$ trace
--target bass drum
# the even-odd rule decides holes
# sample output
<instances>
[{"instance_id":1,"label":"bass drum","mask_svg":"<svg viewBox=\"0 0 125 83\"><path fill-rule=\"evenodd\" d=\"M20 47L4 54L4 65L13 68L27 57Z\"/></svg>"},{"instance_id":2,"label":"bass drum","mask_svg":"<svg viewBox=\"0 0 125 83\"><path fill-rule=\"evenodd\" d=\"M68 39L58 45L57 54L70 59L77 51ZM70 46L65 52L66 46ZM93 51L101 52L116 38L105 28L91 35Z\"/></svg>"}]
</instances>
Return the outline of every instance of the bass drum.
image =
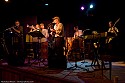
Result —
<instances>
[{"instance_id":1,"label":"bass drum","mask_svg":"<svg viewBox=\"0 0 125 83\"><path fill-rule=\"evenodd\" d=\"M78 39L74 39L72 42L72 46L71 49L68 53L68 60L71 61L76 61L83 60L83 56L84 54L83 55L84 49L84 42L82 38L76 38Z\"/></svg>"},{"instance_id":2,"label":"bass drum","mask_svg":"<svg viewBox=\"0 0 125 83\"><path fill-rule=\"evenodd\" d=\"M80 50L81 52L84 51L84 40L83 39L79 37L79 38L73 40L72 45L72 50Z\"/></svg>"}]
</instances>

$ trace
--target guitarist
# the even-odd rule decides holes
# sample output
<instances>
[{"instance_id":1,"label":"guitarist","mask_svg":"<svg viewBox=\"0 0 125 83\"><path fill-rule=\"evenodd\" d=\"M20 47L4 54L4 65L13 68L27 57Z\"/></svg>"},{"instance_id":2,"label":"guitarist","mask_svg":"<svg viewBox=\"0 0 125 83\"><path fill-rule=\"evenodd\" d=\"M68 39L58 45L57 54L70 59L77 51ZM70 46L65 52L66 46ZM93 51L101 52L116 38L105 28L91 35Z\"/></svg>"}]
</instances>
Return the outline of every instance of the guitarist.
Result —
<instances>
[{"instance_id":1,"label":"guitarist","mask_svg":"<svg viewBox=\"0 0 125 83\"><path fill-rule=\"evenodd\" d=\"M108 33L108 37L107 38L106 43L111 43L109 42L113 40L112 39L118 36L118 33L119 31L117 27L115 27L112 21L109 21L108 25L109 25Z\"/></svg>"},{"instance_id":2,"label":"guitarist","mask_svg":"<svg viewBox=\"0 0 125 83\"><path fill-rule=\"evenodd\" d=\"M114 49L116 45L118 35L119 31L117 27L113 26L117 23L113 24L113 22L111 21L108 22L109 27L106 41L106 51L108 54L113 55L115 53ZM116 22L117 22L117 21L116 20Z\"/></svg>"},{"instance_id":3,"label":"guitarist","mask_svg":"<svg viewBox=\"0 0 125 83\"><path fill-rule=\"evenodd\" d=\"M56 16L52 18L53 20L52 24L53 22L54 24L53 29L51 29L52 34L54 34L54 38L52 39L54 40L53 43L54 41L53 46L55 49L56 52L58 50L59 53L63 52L62 50L65 42L64 41L64 27L63 23L60 22L60 18L57 16ZM61 51L62 52L60 52L60 51ZM62 54L63 54L64 53L62 53Z\"/></svg>"}]
</instances>

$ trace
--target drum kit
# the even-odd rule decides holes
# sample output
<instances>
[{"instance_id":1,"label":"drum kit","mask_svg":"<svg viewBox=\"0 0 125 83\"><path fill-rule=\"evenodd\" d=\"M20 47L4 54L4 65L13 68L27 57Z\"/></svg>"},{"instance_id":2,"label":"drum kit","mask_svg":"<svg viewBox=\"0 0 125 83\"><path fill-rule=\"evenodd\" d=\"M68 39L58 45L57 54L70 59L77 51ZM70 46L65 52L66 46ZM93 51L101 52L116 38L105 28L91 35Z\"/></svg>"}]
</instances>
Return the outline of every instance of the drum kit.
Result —
<instances>
[{"instance_id":1,"label":"drum kit","mask_svg":"<svg viewBox=\"0 0 125 83\"><path fill-rule=\"evenodd\" d=\"M106 33L106 32L101 33L97 33L97 31L91 31L91 32L90 34L90 30L87 32L86 30L86 34L83 35L77 38L71 37L67 37L65 45L66 45L67 51L66 55L68 60L70 61L74 61L75 57L74 57L72 52L75 50L81 50L79 51L80 53L81 54L76 57L78 61L80 60L84 60L85 59L85 55L87 55L88 53L88 57L89 59L89 53L90 55L91 51L93 51L95 43L97 43L101 37L102 38L103 38L107 36Z\"/></svg>"},{"instance_id":2,"label":"drum kit","mask_svg":"<svg viewBox=\"0 0 125 83\"><path fill-rule=\"evenodd\" d=\"M82 53L84 50L84 42L83 38L80 37L75 39L74 37L68 37L66 40L66 45L67 51L66 55L68 59L68 60L72 61L76 58L72 56L74 55L71 53L75 50L79 50L81 54ZM82 58L82 56L81 55L76 57L78 58L76 59L81 60Z\"/></svg>"},{"instance_id":3,"label":"drum kit","mask_svg":"<svg viewBox=\"0 0 125 83\"><path fill-rule=\"evenodd\" d=\"M87 71L89 71L85 68L81 67L77 65L77 62L86 63L85 60L87 58L92 60L92 62L93 64L93 61L97 61L98 63L99 58L99 54L100 44L102 43L100 43L103 38L105 39L107 36L107 32L99 33L96 32L98 31L94 31L86 30L88 31L84 32L84 34L79 37L76 38L72 37L67 37L66 42L67 53L66 54L67 60L70 62L75 62L75 66L74 66L68 69L76 68L74 69L79 68L86 70Z\"/></svg>"}]
</instances>

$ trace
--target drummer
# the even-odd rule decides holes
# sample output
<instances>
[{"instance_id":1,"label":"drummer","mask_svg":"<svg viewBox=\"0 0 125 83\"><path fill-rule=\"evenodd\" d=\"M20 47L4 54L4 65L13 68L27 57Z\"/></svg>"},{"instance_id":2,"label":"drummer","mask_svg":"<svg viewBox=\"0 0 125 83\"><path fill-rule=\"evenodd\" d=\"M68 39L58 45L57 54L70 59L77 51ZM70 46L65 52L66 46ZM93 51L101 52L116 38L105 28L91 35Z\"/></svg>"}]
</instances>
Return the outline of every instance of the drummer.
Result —
<instances>
[{"instance_id":1,"label":"drummer","mask_svg":"<svg viewBox=\"0 0 125 83\"><path fill-rule=\"evenodd\" d=\"M80 31L78 26L74 26L74 31L75 31L74 35L74 39L76 39L82 36L83 34L82 30L81 29Z\"/></svg>"},{"instance_id":2,"label":"drummer","mask_svg":"<svg viewBox=\"0 0 125 83\"><path fill-rule=\"evenodd\" d=\"M83 31L79 29L79 27L78 26L74 26L74 32L75 30L74 35L74 36L72 48L74 48L78 47L79 48L80 46L80 49L83 49L83 40L81 36L83 35ZM77 44L78 44L78 45L77 46Z\"/></svg>"}]
</instances>

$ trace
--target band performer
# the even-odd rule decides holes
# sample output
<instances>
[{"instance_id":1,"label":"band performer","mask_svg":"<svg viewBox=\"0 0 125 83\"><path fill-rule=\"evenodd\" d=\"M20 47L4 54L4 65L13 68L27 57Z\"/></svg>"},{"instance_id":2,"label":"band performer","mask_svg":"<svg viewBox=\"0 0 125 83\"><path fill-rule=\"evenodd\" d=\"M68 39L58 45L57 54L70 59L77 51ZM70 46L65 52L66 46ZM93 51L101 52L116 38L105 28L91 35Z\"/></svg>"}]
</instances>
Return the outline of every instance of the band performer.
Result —
<instances>
[{"instance_id":1,"label":"band performer","mask_svg":"<svg viewBox=\"0 0 125 83\"><path fill-rule=\"evenodd\" d=\"M48 47L49 51L48 54L49 52L48 56L49 54L48 59L48 66L51 68L64 68L64 70L67 66L66 57L64 55L64 44L65 46L64 42L65 44L64 39L64 27L62 23L60 22L60 18L57 16L56 15L53 19L52 17L53 21L52 23L54 23L54 28L51 28L52 33L51 31L51 33L55 35L53 36L53 38L54 36L52 45L49 49Z\"/></svg>"},{"instance_id":2,"label":"band performer","mask_svg":"<svg viewBox=\"0 0 125 83\"><path fill-rule=\"evenodd\" d=\"M20 21L16 20L18 21L15 21L15 25L13 26L9 29L11 31L11 35L10 33L8 37L12 38L11 39L11 41L8 40L10 39L6 40L6 41L9 47L9 54L10 52L9 60L8 58L10 64L15 65L23 65L25 60L25 57L24 54L25 56L24 51L24 41L23 37L24 39L23 34L24 30L23 32L23 26L20 25ZM10 41L12 43L10 46ZM14 59L16 59L16 63L15 60Z\"/></svg>"},{"instance_id":3,"label":"band performer","mask_svg":"<svg viewBox=\"0 0 125 83\"><path fill-rule=\"evenodd\" d=\"M56 16L56 17L53 18L52 17L53 21L52 23L56 24L54 25L54 29L51 29L52 33L50 34L55 34L55 37L64 37L64 27L62 23L60 22L60 18Z\"/></svg>"},{"instance_id":4,"label":"band performer","mask_svg":"<svg viewBox=\"0 0 125 83\"><path fill-rule=\"evenodd\" d=\"M48 38L49 36L48 29L45 29L44 23L41 23L40 26L40 31L44 36L45 37L41 38L41 57L43 62L46 61L47 61L48 57Z\"/></svg>"},{"instance_id":5,"label":"band performer","mask_svg":"<svg viewBox=\"0 0 125 83\"><path fill-rule=\"evenodd\" d=\"M59 48L57 47L63 47L64 45L64 27L62 23L60 22L60 18L58 16L54 16L56 17L52 18L53 20L54 25L55 24L53 29L51 29L53 35L54 32L54 35L55 47Z\"/></svg>"},{"instance_id":6,"label":"band performer","mask_svg":"<svg viewBox=\"0 0 125 83\"><path fill-rule=\"evenodd\" d=\"M39 44L38 39L39 41L38 37L32 37L33 45L34 58L35 59L37 59L39 52ZM36 31L40 29L40 25L38 24L37 23L34 27L34 25L30 26L28 25L26 26L30 28L30 32L32 32Z\"/></svg>"},{"instance_id":7,"label":"band performer","mask_svg":"<svg viewBox=\"0 0 125 83\"><path fill-rule=\"evenodd\" d=\"M74 26L74 32L75 30L74 37L75 38L77 38L83 35L83 33L81 29L80 31L78 26Z\"/></svg>"},{"instance_id":8,"label":"band performer","mask_svg":"<svg viewBox=\"0 0 125 83\"><path fill-rule=\"evenodd\" d=\"M60 18L57 16L56 16L52 18L53 22L52 20L53 25L54 23L53 28L50 29L51 33L51 34L55 34L52 36L54 37L50 39L54 39L52 40L52 44L48 47L50 47L49 50L49 52L50 50L49 55L53 54L54 56L56 54L60 56L64 55L64 48L63 48L65 44L63 43L65 43L64 40L64 27L62 23L60 22ZM54 53L51 53L52 52Z\"/></svg>"},{"instance_id":9,"label":"band performer","mask_svg":"<svg viewBox=\"0 0 125 83\"><path fill-rule=\"evenodd\" d=\"M83 34L82 30L80 30L78 26L74 26L74 32L75 30L74 35L74 36L72 48L73 50L77 50L78 49L83 50L83 38L81 37Z\"/></svg>"},{"instance_id":10,"label":"band performer","mask_svg":"<svg viewBox=\"0 0 125 83\"><path fill-rule=\"evenodd\" d=\"M21 26L19 21L17 21L19 20L15 21L15 26L13 26L11 30L13 34L12 37L13 35L13 40L12 38L13 42L12 40L13 44L13 52L14 50L16 55L22 54L22 52L24 48L23 34L23 26Z\"/></svg>"},{"instance_id":11,"label":"band performer","mask_svg":"<svg viewBox=\"0 0 125 83\"><path fill-rule=\"evenodd\" d=\"M118 35L119 31L117 27L115 25L117 21L116 21L114 25L112 21L110 21L108 22L109 28L107 32L109 33L107 33L106 44L107 48L106 46L107 50L107 54L108 53L111 55L115 54L116 50L115 52L115 49L117 45Z\"/></svg>"},{"instance_id":12,"label":"band performer","mask_svg":"<svg viewBox=\"0 0 125 83\"><path fill-rule=\"evenodd\" d=\"M112 21L109 21L108 23L109 27L108 32L108 39L107 37L106 43L110 43L110 41L114 38L118 36L118 32L119 32L118 28L115 26L114 25Z\"/></svg>"}]
</instances>

